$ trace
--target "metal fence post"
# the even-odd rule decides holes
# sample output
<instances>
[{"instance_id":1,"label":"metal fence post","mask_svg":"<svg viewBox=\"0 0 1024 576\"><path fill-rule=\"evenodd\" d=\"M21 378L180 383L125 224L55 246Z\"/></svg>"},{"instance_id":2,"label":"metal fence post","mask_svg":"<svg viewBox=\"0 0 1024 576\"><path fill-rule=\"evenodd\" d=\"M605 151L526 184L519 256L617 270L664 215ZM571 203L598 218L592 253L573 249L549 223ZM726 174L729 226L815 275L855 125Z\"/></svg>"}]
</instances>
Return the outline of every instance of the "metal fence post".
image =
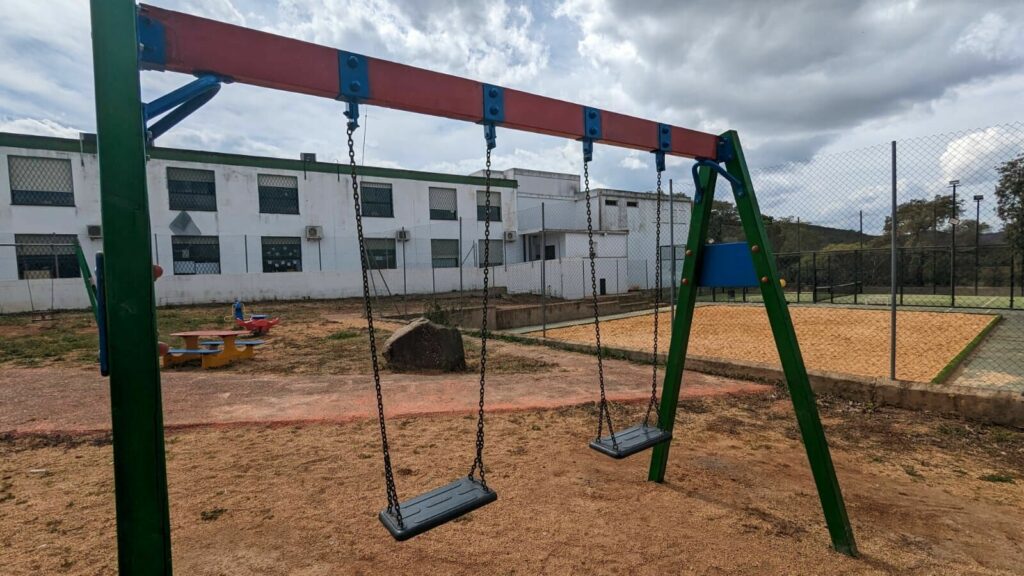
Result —
<instances>
[{"instance_id":1,"label":"metal fence post","mask_svg":"<svg viewBox=\"0 0 1024 576\"><path fill-rule=\"evenodd\" d=\"M464 287L463 286L463 263L464 259L463 254L463 220L461 216L459 218L459 260L458 264L459 268L459 281L460 301L462 300Z\"/></svg>"},{"instance_id":2,"label":"metal fence post","mask_svg":"<svg viewBox=\"0 0 1024 576\"><path fill-rule=\"evenodd\" d=\"M898 242L897 223L897 143L894 139L891 143L891 252L890 260L891 268L890 295L890 377L891 381L896 379L896 358L897 318L896 284L897 280L897 246Z\"/></svg>"},{"instance_id":3,"label":"metal fence post","mask_svg":"<svg viewBox=\"0 0 1024 576\"><path fill-rule=\"evenodd\" d=\"M401 240L402 250L402 268L403 290L402 298L403 304L403 314L408 315L407 292L408 294L407 281L407 270L406 247L408 240ZM403 226L402 228L403 232L405 229Z\"/></svg>"},{"instance_id":4,"label":"metal fence post","mask_svg":"<svg viewBox=\"0 0 1024 576\"><path fill-rule=\"evenodd\" d=\"M671 292L670 303L670 318L674 318L675 311L676 291L676 254L674 236L674 190L673 179L669 178L669 218L670 228L669 232L671 249L670 247L670 275L671 279L670 288Z\"/></svg>"},{"instance_id":5,"label":"metal fence post","mask_svg":"<svg viewBox=\"0 0 1024 576\"><path fill-rule=\"evenodd\" d=\"M547 301L546 278L546 258L545 203L541 202L541 269L540 273L542 298L541 306L542 318L542 337L546 337L546 305Z\"/></svg>"}]
</instances>

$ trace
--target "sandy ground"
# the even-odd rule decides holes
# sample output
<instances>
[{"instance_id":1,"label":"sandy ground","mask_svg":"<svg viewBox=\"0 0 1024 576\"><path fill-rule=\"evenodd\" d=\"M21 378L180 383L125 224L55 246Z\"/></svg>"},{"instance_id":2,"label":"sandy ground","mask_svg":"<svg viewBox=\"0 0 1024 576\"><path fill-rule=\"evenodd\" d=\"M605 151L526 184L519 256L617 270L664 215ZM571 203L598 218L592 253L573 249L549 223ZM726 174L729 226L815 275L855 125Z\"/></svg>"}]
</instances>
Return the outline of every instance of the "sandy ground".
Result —
<instances>
[{"instance_id":1,"label":"sandy ground","mask_svg":"<svg viewBox=\"0 0 1024 576\"><path fill-rule=\"evenodd\" d=\"M791 306L790 311L806 365L811 369L874 377L889 377L890 312L881 310ZM990 315L960 313L914 312L898 312L897 361L897 379L929 382L994 318ZM761 306L697 306L688 354L778 365L779 361L766 313ZM652 343L652 315L601 322L602 343L610 347L650 350ZM594 330L591 324L547 330L548 338L593 344ZM672 327L667 314L662 314L659 335L662 350L667 350Z\"/></svg>"},{"instance_id":2,"label":"sandy ground","mask_svg":"<svg viewBox=\"0 0 1024 576\"><path fill-rule=\"evenodd\" d=\"M1018 433L892 410L867 411L840 404L825 407L824 414L838 472L862 556L854 560L832 552L787 398L745 397L684 402L666 484L646 483L646 456L614 462L585 447L594 427L592 408L571 408L492 415L488 422L487 460L498 502L406 543L394 543L375 517L384 500L376 422L190 429L168 433L167 442L175 573L193 575L486 574L1019 574L1024 561L1024 441ZM41 574L107 575L116 573L111 448L106 436L67 438L21 436L0 438L0 573L10 576ZM465 474L471 459L474 420L468 416L432 416L392 421L393 451L400 494L407 497ZM994 473L1017 482L985 481Z\"/></svg>"}]
</instances>

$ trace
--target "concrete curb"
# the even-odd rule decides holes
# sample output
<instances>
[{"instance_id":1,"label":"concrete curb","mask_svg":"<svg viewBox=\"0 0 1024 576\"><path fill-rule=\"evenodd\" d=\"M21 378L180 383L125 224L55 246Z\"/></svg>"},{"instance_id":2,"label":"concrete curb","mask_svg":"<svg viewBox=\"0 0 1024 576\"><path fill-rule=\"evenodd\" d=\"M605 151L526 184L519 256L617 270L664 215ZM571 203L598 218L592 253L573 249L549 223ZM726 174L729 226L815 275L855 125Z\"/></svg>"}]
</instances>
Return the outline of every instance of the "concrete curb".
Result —
<instances>
[{"instance_id":1,"label":"concrete curb","mask_svg":"<svg viewBox=\"0 0 1024 576\"><path fill-rule=\"evenodd\" d=\"M884 378L872 378L822 371L808 370L812 389L818 394L827 394L854 401L957 416L974 421L1024 428L1024 395L1008 390L998 390L951 384L941 384L891 380ZM751 362L730 361L698 356L688 356L686 366L688 370L726 377L783 385L785 380L781 367ZM495 337L516 342L545 346L568 351L596 354L596 346L514 334L495 333ZM650 354L634 350L604 347L605 356L641 362L650 362ZM667 355L663 353L659 355L659 362L664 363Z\"/></svg>"}]
</instances>

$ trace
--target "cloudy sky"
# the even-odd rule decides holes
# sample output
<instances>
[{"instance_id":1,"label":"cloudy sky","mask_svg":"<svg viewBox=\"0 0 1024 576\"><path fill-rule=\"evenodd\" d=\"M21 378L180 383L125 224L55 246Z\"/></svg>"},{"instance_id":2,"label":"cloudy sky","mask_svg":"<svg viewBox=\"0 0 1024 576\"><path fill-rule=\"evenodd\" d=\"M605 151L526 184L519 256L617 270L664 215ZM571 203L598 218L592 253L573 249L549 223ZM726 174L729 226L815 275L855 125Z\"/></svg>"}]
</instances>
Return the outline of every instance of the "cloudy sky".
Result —
<instances>
[{"instance_id":1,"label":"cloudy sky","mask_svg":"<svg viewBox=\"0 0 1024 576\"><path fill-rule=\"evenodd\" d=\"M754 167L807 161L817 155L871 146L892 140L997 125L1021 119L1024 74L1024 1L758 1L496 0L485 3L446 0L153 0L157 5L410 64L710 132L738 129ZM95 130L88 8L86 0L3 0L0 11L0 131L63 135ZM230 84L202 110L160 140L163 145L290 157L309 151L328 161L343 158L344 137L342 104L328 100ZM482 167L483 141L480 126L371 107L364 123L366 164L467 173ZM581 159L578 142L502 130L494 166L578 172ZM650 190L653 178L650 154L599 147L591 174L601 185ZM174 73L143 73L144 98L150 99L190 79ZM686 166L680 161L671 168L676 179L685 179Z\"/></svg>"}]
</instances>

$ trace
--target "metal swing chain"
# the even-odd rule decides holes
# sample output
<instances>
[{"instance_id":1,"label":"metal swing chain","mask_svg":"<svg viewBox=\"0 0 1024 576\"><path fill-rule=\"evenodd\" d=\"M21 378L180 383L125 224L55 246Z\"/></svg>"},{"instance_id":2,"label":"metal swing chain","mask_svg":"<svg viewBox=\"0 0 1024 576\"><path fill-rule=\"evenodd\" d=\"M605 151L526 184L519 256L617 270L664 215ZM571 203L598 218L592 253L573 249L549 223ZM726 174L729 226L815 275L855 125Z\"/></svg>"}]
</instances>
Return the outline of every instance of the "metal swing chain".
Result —
<instances>
[{"instance_id":1,"label":"metal swing chain","mask_svg":"<svg viewBox=\"0 0 1024 576\"><path fill-rule=\"evenodd\" d=\"M661 234L662 188L662 173L659 169L657 173L656 202L656 247L655 280L656 287L655 294L653 325L654 334L653 339L652 364L651 394L644 420L644 426L648 425L652 410L660 420L660 412L657 407L658 348L659 314L662 292L662 260L660 240Z\"/></svg>"},{"instance_id":2,"label":"metal swing chain","mask_svg":"<svg viewBox=\"0 0 1024 576\"><path fill-rule=\"evenodd\" d=\"M596 439L600 440L603 434L603 427L606 421L614 448L618 450L606 395L605 381L603 369L603 351L601 341L596 275L596 253L593 236L592 206L589 176L589 161L584 161L583 170L585 191L591 286L592 290L592 301L594 320L599 382L600 387L599 420Z\"/></svg>"},{"instance_id":3,"label":"metal swing chain","mask_svg":"<svg viewBox=\"0 0 1024 576\"><path fill-rule=\"evenodd\" d=\"M488 329L489 282L490 262L491 179L491 149L489 145L486 151L485 174L485 218L484 239L482 315L480 337L481 342L480 357L480 377L479 400L476 440L476 455L468 476L471 480L475 472L479 471L480 484L487 489L483 456L485 438L484 431L484 416Z\"/></svg>"},{"instance_id":4,"label":"metal swing chain","mask_svg":"<svg viewBox=\"0 0 1024 576\"><path fill-rule=\"evenodd\" d=\"M370 296L368 273L369 264L367 260L361 210L360 194L357 176L353 134L356 127L354 121L350 121L347 130L347 139L351 179L361 266L364 307L366 317L373 374L384 463L388 508L388 512L393 514L399 526L404 526L391 463L384 411L373 315L372 302Z\"/></svg>"}]
</instances>

